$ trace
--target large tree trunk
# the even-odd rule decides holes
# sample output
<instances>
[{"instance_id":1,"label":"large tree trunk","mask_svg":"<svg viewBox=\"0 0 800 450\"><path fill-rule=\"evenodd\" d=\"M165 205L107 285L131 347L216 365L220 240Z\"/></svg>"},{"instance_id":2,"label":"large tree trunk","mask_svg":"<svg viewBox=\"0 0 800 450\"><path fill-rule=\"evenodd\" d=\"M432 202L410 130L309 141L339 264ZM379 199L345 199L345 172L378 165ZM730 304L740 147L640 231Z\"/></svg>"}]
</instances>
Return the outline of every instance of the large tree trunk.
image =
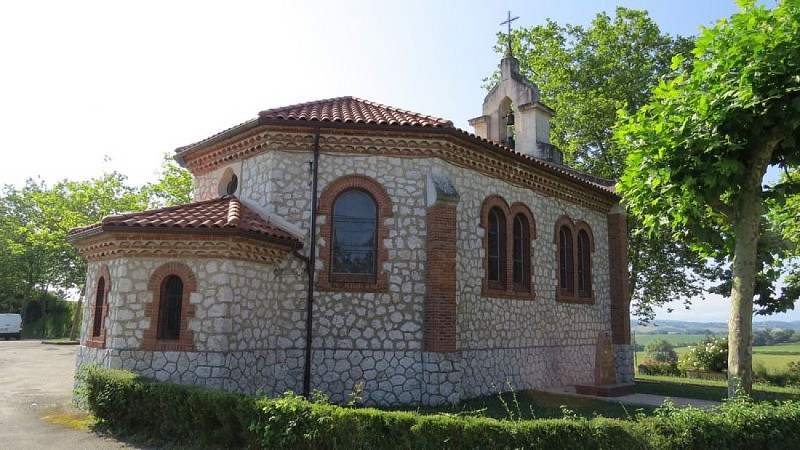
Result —
<instances>
[{"instance_id":1,"label":"large tree trunk","mask_svg":"<svg viewBox=\"0 0 800 450\"><path fill-rule=\"evenodd\" d=\"M763 178L775 147L783 138L783 128L775 127L765 134L764 138L749 149L750 159L746 167L742 184L731 214L735 243L732 268L733 276L731 294L731 312L729 320L728 394L729 398L735 397L738 388L749 394L752 392L752 327L753 301L757 263L757 254L761 220L763 211L761 200Z\"/></svg>"},{"instance_id":2,"label":"large tree trunk","mask_svg":"<svg viewBox=\"0 0 800 450\"><path fill-rule=\"evenodd\" d=\"M728 398L735 396L737 389L742 389L749 394L752 390L752 321L758 237L761 214L760 196L749 192L749 196L743 194L740 208L736 213L734 228L736 238L732 271L733 279L731 294L731 311L728 324L729 337L728 376Z\"/></svg>"}]
</instances>

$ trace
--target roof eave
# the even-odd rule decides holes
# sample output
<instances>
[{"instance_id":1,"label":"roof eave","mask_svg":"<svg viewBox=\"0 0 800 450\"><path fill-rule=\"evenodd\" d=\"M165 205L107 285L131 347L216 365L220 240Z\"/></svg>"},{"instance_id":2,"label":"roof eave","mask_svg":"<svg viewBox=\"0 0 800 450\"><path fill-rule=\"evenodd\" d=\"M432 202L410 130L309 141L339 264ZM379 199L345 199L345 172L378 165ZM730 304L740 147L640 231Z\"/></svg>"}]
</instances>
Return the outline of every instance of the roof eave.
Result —
<instances>
[{"instance_id":1,"label":"roof eave","mask_svg":"<svg viewBox=\"0 0 800 450\"><path fill-rule=\"evenodd\" d=\"M191 146L175 157L181 165L185 165L185 157L223 140L233 137L237 134L262 126L269 126L338 129L353 129L371 131L413 132L443 134L477 145L496 154L513 158L521 163L529 165L533 163L535 167L566 181L577 183L594 191L619 201L622 197L613 191L613 187L608 188L561 172L552 168L546 164L537 164L530 157L487 141L455 127L420 125L381 124L365 122L342 122L296 119L276 119L260 117L225 131L219 135Z\"/></svg>"}]
</instances>

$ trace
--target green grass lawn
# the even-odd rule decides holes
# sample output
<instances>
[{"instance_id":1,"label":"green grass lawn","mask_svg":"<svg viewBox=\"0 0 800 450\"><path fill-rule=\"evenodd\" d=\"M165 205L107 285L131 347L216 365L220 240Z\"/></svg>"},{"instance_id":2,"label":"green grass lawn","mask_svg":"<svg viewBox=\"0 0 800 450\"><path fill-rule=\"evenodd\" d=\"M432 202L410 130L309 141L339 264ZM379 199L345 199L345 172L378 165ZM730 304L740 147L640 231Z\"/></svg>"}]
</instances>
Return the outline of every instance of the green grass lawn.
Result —
<instances>
[{"instance_id":1,"label":"green grass lawn","mask_svg":"<svg viewBox=\"0 0 800 450\"><path fill-rule=\"evenodd\" d=\"M682 397L706 400L721 401L727 398L727 385L725 381L718 381L656 376L637 375L637 382L636 389L638 393L654 394L675 397ZM759 401L778 401L789 400L800 401L800 388L793 388L759 385L754 385L752 399Z\"/></svg>"}]
</instances>

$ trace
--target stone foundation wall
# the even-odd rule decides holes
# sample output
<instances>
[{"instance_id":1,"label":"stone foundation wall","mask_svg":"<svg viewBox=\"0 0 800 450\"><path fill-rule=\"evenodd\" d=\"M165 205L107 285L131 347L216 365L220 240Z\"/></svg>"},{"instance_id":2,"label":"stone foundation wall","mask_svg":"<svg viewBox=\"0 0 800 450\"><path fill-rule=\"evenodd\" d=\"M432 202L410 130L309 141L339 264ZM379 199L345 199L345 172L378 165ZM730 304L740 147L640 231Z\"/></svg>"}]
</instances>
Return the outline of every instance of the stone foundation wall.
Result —
<instances>
[{"instance_id":1,"label":"stone foundation wall","mask_svg":"<svg viewBox=\"0 0 800 450\"><path fill-rule=\"evenodd\" d=\"M618 345L613 345L615 358L617 379L617 383L634 383L634 358L635 346L628 344L624 344Z\"/></svg>"}]
</instances>

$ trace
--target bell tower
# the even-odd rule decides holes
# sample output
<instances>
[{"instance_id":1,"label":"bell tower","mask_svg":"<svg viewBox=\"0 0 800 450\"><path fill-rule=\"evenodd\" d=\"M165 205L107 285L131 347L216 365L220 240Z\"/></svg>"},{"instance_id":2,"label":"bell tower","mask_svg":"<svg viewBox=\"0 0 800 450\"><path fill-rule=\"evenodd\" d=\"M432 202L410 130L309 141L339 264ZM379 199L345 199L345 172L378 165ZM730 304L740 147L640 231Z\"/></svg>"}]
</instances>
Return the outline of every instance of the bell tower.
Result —
<instances>
[{"instance_id":1,"label":"bell tower","mask_svg":"<svg viewBox=\"0 0 800 450\"><path fill-rule=\"evenodd\" d=\"M506 53L500 64L500 80L494 85L485 98L483 104L483 115L468 121L474 128L474 133L479 136L502 144L524 154L559 164L563 162L562 152L550 142L549 134L550 128L550 120L556 113L540 101L540 92L538 86L520 74L519 61L512 55L510 24L512 19L509 12L509 19L502 24L509 24L509 40Z\"/></svg>"}]
</instances>

